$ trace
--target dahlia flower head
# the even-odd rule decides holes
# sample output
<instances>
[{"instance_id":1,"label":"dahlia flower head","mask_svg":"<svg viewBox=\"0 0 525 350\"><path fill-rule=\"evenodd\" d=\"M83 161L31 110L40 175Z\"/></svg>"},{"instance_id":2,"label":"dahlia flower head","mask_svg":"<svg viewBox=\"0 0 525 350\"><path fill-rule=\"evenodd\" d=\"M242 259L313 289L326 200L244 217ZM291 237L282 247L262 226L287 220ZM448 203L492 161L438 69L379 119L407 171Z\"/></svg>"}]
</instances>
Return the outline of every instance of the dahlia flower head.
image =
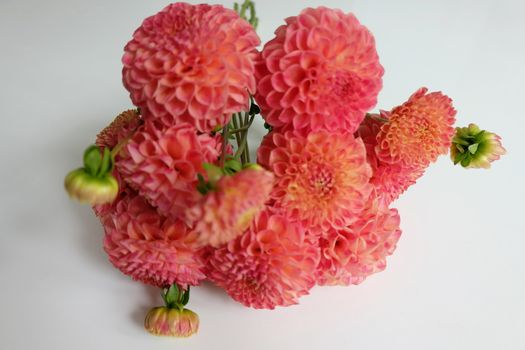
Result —
<instances>
[{"instance_id":1,"label":"dahlia flower head","mask_svg":"<svg viewBox=\"0 0 525 350\"><path fill-rule=\"evenodd\" d=\"M168 6L158 13L146 19L135 32L131 41L125 46L123 59L123 82L134 104L139 107L145 119L157 120L169 126L183 122L189 123L202 132L209 132L217 127L226 125L232 113L248 109L249 94L255 92L254 62L256 55L255 47L261 43L253 28L234 11L218 5L192 5L185 3L175 3Z\"/></svg>"},{"instance_id":2,"label":"dahlia flower head","mask_svg":"<svg viewBox=\"0 0 525 350\"><path fill-rule=\"evenodd\" d=\"M313 130L325 129L355 131L363 119L366 112L375 106L382 83L383 68L379 62L373 36L356 18L353 14L346 14L339 10L321 7L304 9L299 16L286 18L286 24L279 27L275 32L275 38L265 44L256 66L257 86L256 99L260 105L266 122L274 128L279 128L291 125L295 129L309 128Z\"/></svg>"},{"instance_id":3,"label":"dahlia flower head","mask_svg":"<svg viewBox=\"0 0 525 350\"><path fill-rule=\"evenodd\" d=\"M319 260L319 250L316 243L307 238L305 230L300 224L289 221L285 216L272 212L270 207L261 212L244 234L217 249L209 250L207 258L208 278L223 289L235 300L246 306L257 308L273 309L277 306L287 306L296 304L301 296L306 295L315 284L315 273Z\"/></svg>"},{"instance_id":4,"label":"dahlia flower head","mask_svg":"<svg viewBox=\"0 0 525 350\"><path fill-rule=\"evenodd\" d=\"M367 159L373 170L373 175L370 181L374 186L378 194L388 203L398 198L408 187L412 185L423 175L426 168L440 156L448 152L454 132L455 112L450 98L440 92L428 92L427 88L422 88L417 91L403 104L394 108L390 111L381 111L380 115L372 115L363 121L356 133L364 142L367 150ZM379 117L381 121L374 118Z\"/></svg>"},{"instance_id":5,"label":"dahlia flower head","mask_svg":"<svg viewBox=\"0 0 525 350\"><path fill-rule=\"evenodd\" d=\"M120 142L131 136L142 123L141 116L137 110L128 110L121 113L106 127L97 135L96 146L103 147L113 148Z\"/></svg>"},{"instance_id":6,"label":"dahlia flower head","mask_svg":"<svg viewBox=\"0 0 525 350\"><path fill-rule=\"evenodd\" d=\"M396 247L397 242L401 234L399 226L400 219L396 209L389 209L375 194L371 196L366 208L354 218L352 222L343 228L339 229L332 228L327 231L323 232L319 240L321 255L316 275L318 285L340 285L359 284L372 274L384 270L386 266L386 257L392 254Z\"/></svg>"},{"instance_id":7,"label":"dahlia flower head","mask_svg":"<svg viewBox=\"0 0 525 350\"><path fill-rule=\"evenodd\" d=\"M299 222L314 235L331 228L344 228L355 215L363 210L373 188L369 183L373 171L367 162L365 146L360 138L354 138L353 134L348 132L331 132L323 130L308 132L295 130L286 132L274 131L265 136L258 151L258 163L274 173L276 178L274 187L271 193L271 205L277 210L281 211L292 220Z\"/></svg>"},{"instance_id":8,"label":"dahlia flower head","mask_svg":"<svg viewBox=\"0 0 525 350\"><path fill-rule=\"evenodd\" d=\"M451 99L440 92L434 92L428 93L428 88L422 88L417 91L402 105L394 108L391 112L381 114L389 120L381 128L377 136L378 143L375 149L375 153L380 161L387 163L399 163L406 167L414 167L425 168L431 163L436 161L437 157L448 152L454 132L454 125L456 112L452 105Z\"/></svg>"},{"instance_id":9,"label":"dahlia flower head","mask_svg":"<svg viewBox=\"0 0 525 350\"><path fill-rule=\"evenodd\" d=\"M166 127L157 121L147 120L134 134L120 152L116 162L117 169L126 182L148 200L162 215L175 219L184 219L186 209L196 203L201 198L196 189L198 181L197 174L205 175L202 163L214 163L218 160L222 147L222 136L218 134L214 136L206 134L198 134L195 128L191 124L182 122L170 127Z\"/></svg>"},{"instance_id":10,"label":"dahlia flower head","mask_svg":"<svg viewBox=\"0 0 525 350\"><path fill-rule=\"evenodd\" d=\"M257 214L263 209L273 185L274 177L272 173L259 167L245 169L231 176L222 176L217 182L212 190L208 193L195 205L186 211L186 219L199 235L199 241L206 245L217 247L243 234Z\"/></svg>"},{"instance_id":11,"label":"dahlia flower head","mask_svg":"<svg viewBox=\"0 0 525 350\"><path fill-rule=\"evenodd\" d=\"M126 188L121 193L119 197L110 205L95 207L95 211L99 216L105 231L104 248L109 257L110 262L123 273L144 283L164 288L175 283L184 288L190 285L196 285L206 277L204 273L204 266L200 258L200 251L197 243L197 234L186 226L183 221L169 219L160 215L146 200L130 188Z\"/></svg>"}]
</instances>

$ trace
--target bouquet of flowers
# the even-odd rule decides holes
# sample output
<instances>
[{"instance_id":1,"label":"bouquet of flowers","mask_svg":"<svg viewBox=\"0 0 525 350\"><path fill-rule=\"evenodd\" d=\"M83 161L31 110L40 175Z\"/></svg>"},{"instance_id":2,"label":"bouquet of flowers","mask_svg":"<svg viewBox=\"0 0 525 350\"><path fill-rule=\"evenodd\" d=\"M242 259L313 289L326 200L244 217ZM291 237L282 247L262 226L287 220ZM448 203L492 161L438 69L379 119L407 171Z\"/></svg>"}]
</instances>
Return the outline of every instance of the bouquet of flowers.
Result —
<instances>
[{"instance_id":1,"label":"bouquet of flowers","mask_svg":"<svg viewBox=\"0 0 525 350\"><path fill-rule=\"evenodd\" d=\"M487 168L505 152L497 135L472 125L462 128L454 128L456 111L449 96L420 87L407 101L394 108L373 113L384 74L371 32L352 14L323 7L306 9L276 29L275 36L260 51L254 2L248 0L230 10L218 5L174 3L144 21L124 48L122 79L135 108L121 113L98 136L84 154L84 166L66 175L65 188L74 199L91 204L105 231L104 248L113 266L138 281L161 288L165 306L153 308L146 316L145 328L156 335L188 336L198 331L199 317L187 308L190 288L207 279L225 290L233 299L248 307L269 309L296 304L315 285L345 285L362 283L369 275L385 269L387 256L393 253L401 234L399 213L390 206L440 156L449 152L453 162L467 168ZM248 133L254 119L261 115L268 131L257 151L256 163L250 159Z\"/></svg>"}]
</instances>

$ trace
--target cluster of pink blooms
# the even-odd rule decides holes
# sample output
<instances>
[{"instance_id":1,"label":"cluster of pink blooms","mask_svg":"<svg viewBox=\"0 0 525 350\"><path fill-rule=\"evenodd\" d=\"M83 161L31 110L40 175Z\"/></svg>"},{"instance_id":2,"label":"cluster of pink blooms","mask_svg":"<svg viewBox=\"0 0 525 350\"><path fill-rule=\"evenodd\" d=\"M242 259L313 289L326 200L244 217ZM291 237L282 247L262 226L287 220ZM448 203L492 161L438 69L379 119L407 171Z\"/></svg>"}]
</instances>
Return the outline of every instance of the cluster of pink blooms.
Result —
<instances>
[{"instance_id":1,"label":"cluster of pink blooms","mask_svg":"<svg viewBox=\"0 0 525 350\"><path fill-rule=\"evenodd\" d=\"M372 34L353 15L322 7L305 9L298 16L287 18L260 52L256 49L260 41L253 27L234 11L217 5L192 5L176 2L144 21L125 48L123 82L138 110L125 112L98 136L97 145L109 147L123 144L115 159L114 174L120 185L118 197L113 203L94 207L105 229L105 249L112 264L133 279L164 288L175 283L184 289L207 279L224 289L233 299L247 306L268 309L295 304L316 285L344 285L360 283L372 274L383 270L401 235L398 212L390 204L421 176L429 165L449 150L454 132L455 111L448 96L422 88L401 105L378 114L367 114L376 104L384 70L380 63ZM231 114L249 110L251 95L260 107L262 116L271 130L264 138L257 152L257 163L215 178L206 171L207 164L220 168L232 148L219 130L229 125ZM207 192L198 191L199 182L211 184Z\"/></svg>"}]
</instances>

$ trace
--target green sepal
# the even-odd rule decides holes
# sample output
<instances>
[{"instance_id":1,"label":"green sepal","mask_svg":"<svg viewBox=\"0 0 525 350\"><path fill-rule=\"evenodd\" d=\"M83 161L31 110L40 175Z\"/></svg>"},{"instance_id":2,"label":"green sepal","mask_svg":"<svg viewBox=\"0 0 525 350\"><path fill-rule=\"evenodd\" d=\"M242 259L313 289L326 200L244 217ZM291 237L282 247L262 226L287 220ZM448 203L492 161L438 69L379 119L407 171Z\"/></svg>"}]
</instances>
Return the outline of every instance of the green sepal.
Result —
<instances>
[{"instance_id":1,"label":"green sepal","mask_svg":"<svg viewBox=\"0 0 525 350\"><path fill-rule=\"evenodd\" d=\"M93 176L97 176L102 162L102 158L99 147L95 145L91 145L85 150L83 160L85 169L87 173Z\"/></svg>"},{"instance_id":2,"label":"green sepal","mask_svg":"<svg viewBox=\"0 0 525 350\"><path fill-rule=\"evenodd\" d=\"M468 167L470 164L472 160L472 158L469 153L465 153L465 157L461 160L461 166L466 167Z\"/></svg>"},{"instance_id":3,"label":"green sepal","mask_svg":"<svg viewBox=\"0 0 525 350\"><path fill-rule=\"evenodd\" d=\"M98 174L99 177L103 176L107 173L112 171L113 166L113 162L111 152L108 148L104 148L104 153L103 155L101 165Z\"/></svg>"},{"instance_id":4,"label":"green sepal","mask_svg":"<svg viewBox=\"0 0 525 350\"><path fill-rule=\"evenodd\" d=\"M221 168L213 164L209 163L203 163L202 165L204 170L206 171L207 177L209 182L213 184L218 181L223 174L223 172Z\"/></svg>"},{"instance_id":5,"label":"green sepal","mask_svg":"<svg viewBox=\"0 0 525 350\"><path fill-rule=\"evenodd\" d=\"M214 187L209 183L207 182L202 174L198 173L197 176L198 180L197 189L200 194L205 195Z\"/></svg>"},{"instance_id":6,"label":"green sepal","mask_svg":"<svg viewBox=\"0 0 525 350\"><path fill-rule=\"evenodd\" d=\"M221 125L217 125L211 132L212 136L213 136L219 132L223 129L223 126Z\"/></svg>"},{"instance_id":7,"label":"green sepal","mask_svg":"<svg viewBox=\"0 0 525 350\"><path fill-rule=\"evenodd\" d=\"M461 153L465 153L465 150L462 145L458 144L455 144L456 149Z\"/></svg>"},{"instance_id":8,"label":"green sepal","mask_svg":"<svg viewBox=\"0 0 525 350\"><path fill-rule=\"evenodd\" d=\"M242 170L242 163L236 159L234 158L230 158L225 162L224 166L224 170L227 175L231 175L241 170Z\"/></svg>"},{"instance_id":9,"label":"green sepal","mask_svg":"<svg viewBox=\"0 0 525 350\"><path fill-rule=\"evenodd\" d=\"M190 288L188 285L188 289L184 292L180 300L180 304L183 306L187 305L188 301L189 303L190 295Z\"/></svg>"},{"instance_id":10,"label":"green sepal","mask_svg":"<svg viewBox=\"0 0 525 350\"><path fill-rule=\"evenodd\" d=\"M468 147L469 152L474 155L478 149L479 143L474 143L476 144L473 144L469 146Z\"/></svg>"},{"instance_id":11,"label":"green sepal","mask_svg":"<svg viewBox=\"0 0 525 350\"><path fill-rule=\"evenodd\" d=\"M454 161L454 165L456 165L462 161L465 157L466 154L464 153L459 153L455 155Z\"/></svg>"},{"instance_id":12,"label":"green sepal","mask_svg":"<svg viewBox=\"0 0 525 350\"><path fill-rule=\"evenodd\" d=\"M183 293L184 292L179 290L178 286L175 283L169 287L164 294L163 297L165 303L168 308L173 308L177 306L181 297L181 292Z\"/></svg>"}]
</instances>

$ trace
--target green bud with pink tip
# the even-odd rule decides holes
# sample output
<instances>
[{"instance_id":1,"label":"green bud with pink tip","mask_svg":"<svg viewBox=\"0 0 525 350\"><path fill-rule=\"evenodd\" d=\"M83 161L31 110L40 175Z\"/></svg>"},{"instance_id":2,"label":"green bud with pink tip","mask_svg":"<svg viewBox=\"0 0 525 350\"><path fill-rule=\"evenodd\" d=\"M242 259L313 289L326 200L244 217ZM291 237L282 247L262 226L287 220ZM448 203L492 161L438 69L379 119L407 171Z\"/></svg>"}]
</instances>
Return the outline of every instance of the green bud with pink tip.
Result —
<instances>
[{"instance_id":1,"label":"green bud with pink tip","mask_svg":"<svg viewBox=\"0 0 525 350\"><path fill-rule=\"evenodd\" d=\"M150 310L146 316L144 325L146 330L152 334L160 336L188 337L196 333L199 327L199 318L197 314L185 307L189 300L189 287L185 291L178 288L177 284L173 284L170 288L164 290L162 296L165 302L165 306L160 307L156 307Z\"/></svg>"},{"instance_id":2,"label":"green bud with pink tip","mask_svg":"<svg viewBox=\"0 0 525 350\"><path fill-rule=\"evenodd\" d=\"M502 154L503 156L506 152L501 143L501 138L495 134L481 129L476 125L471 123L468 127L456 128L456 133L452 140L451 153L451 158L454 164L460 164L465 168L490 168L492 162L499 159Z\"/></svg>"},{"instance_id":3,"label":"green bud with pink tip","mask_svg":"<svg viewBox=\"0 0 525 350\"><path fill-rule=\"evenodd\" d=\"M95 205L110 203L117 197L119 190L118 182L111 173L113 168L113 157L108 148L104 149L102 153L98 146L92 145L85 150L84 155L84 167L74 170L67 174L64 183L65 188L70 197L80 202Z\"/></svg>"}]
</instances>

